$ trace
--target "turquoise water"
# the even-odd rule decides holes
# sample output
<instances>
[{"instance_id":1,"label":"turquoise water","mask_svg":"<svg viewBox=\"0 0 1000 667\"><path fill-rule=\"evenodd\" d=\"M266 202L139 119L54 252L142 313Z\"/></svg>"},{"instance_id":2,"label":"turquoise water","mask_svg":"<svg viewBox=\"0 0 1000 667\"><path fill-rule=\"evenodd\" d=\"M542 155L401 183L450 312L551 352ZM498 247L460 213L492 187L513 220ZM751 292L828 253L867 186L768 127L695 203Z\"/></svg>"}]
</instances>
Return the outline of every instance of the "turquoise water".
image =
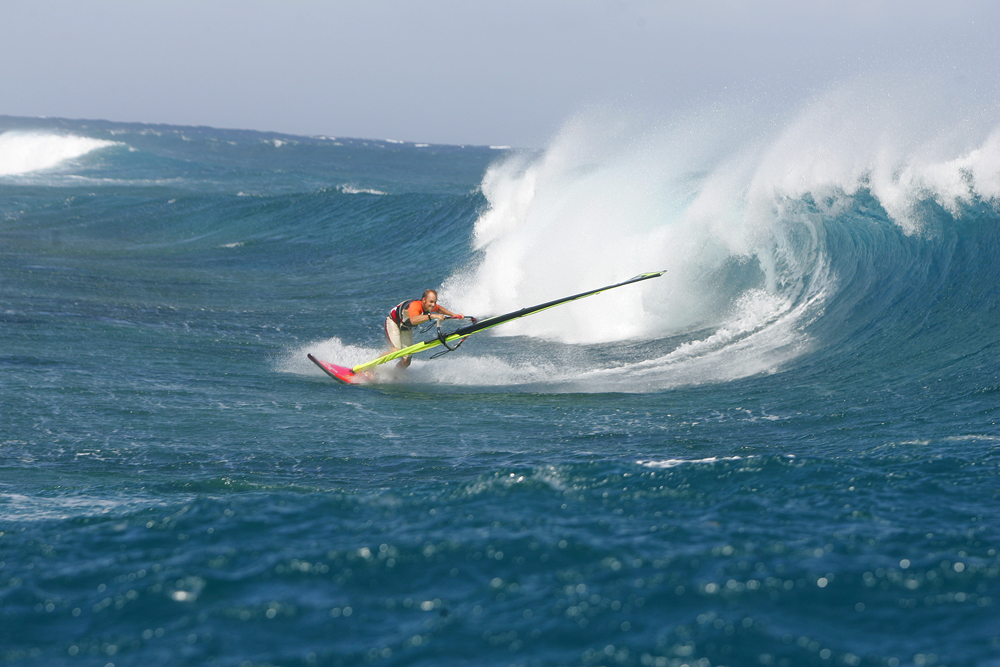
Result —
<instances>
[{"instance_id":1,"label":"turquoise water","mask_svg":"<svg viewBox=\"0 0 1000 667\"><path fill-rule=\"evenodd\" d=\"M919 149L899 152L886 181L878 147L843 160L836 135L804 133L828 147L822 162L793 139L804 131L795 123L760 149L720 132L711 151L692 150L686 126L609 141L595 125L576 124L538 153L97 122L0 118L0 404L0 655L8 665L886 665L1000 665L1000 430L999 425L1000 221L994 133L969 134L932 159ZM350 366L382 352L381 323L390 307L435 286L446 306L483 318L661 269L668 274L470 337L460 350L436 360L416 359L406 377L363 388L337 385L306 359L306 352Z\"/></svg>"}]
</instances>

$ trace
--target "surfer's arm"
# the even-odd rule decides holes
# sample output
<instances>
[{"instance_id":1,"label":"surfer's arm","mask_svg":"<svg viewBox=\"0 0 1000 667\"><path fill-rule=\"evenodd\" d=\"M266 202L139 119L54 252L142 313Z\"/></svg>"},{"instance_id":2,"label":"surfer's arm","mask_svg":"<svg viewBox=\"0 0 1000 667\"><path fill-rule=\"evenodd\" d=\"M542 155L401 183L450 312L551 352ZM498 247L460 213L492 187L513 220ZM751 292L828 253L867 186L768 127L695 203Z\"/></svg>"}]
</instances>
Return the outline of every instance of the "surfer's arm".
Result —
<instances>
[{"instance_id":1,"label":"surfer's arm","mask_svg":"<svg viewBox=\"0 0 1000 667\"><path fill-rule=\"evenodd\" d=\"M436 312L442 313L447 316L459 319L463 319L463 315L459 313L455 313L438 304Z\"/></svg>"},{"instance_id":2,"label":"surfer's arm","mask_svg":"<svg viewBox=\"0 0 1000 667\"><path fill-rule=\"evenodd\" d=\"M447 314L443 309L439 309L432 313L421 313L417 315L411 315L410 320L411 324L415 326L425 323L432 319L445 319L446 316L456 316L448 312Z\"/></svg>"},{"instance_id":3,"label":"surfer's arm","mask_svg":"<svg viewBox=\"0 0 1000 667\"><path fill-rule=\"evenodd\" d=\"M420 302L414 301L409 310L409 320L412 325L420 325L432 319L443 319L446 317L451 317L462 318L461 314L457 314L445 308L438 303L432 313L424 313Z\"/></svg>"}]
</instances>

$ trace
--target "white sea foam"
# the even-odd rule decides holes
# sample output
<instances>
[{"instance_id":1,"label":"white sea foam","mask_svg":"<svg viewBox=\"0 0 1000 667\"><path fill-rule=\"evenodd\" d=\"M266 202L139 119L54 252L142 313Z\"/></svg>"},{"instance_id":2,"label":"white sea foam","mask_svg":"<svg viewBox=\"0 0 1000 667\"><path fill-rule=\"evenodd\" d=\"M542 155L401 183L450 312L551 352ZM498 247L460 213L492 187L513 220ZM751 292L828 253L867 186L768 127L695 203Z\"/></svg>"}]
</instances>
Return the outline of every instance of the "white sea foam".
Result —
<instances>
[{"instance_id":1,"label":"white sea foam","mask_svg":"<svg viewBox=\"0 0 1000 667\"><path fill-rule=\"evenodd\" d=\"M637 461L637 464L645 467L654 468L666 469L688 464L697 464L714 463L722 461L733 461L742 460L744 457L736 456L728 457L710 457L698 459L669 459L659 460Z\"/></svg>"},{"instance_id":2,"label":"white sea foam","mask_svg":"<svg viewBox=\"0 0 1000 667\"><path fill-rule=\"evenodd\" d=\"M160 505L160 502L142 498L132 498L126 501L85 495L65 497L30 496L13 493L0 493L0 519L23 521L63 520L84 516L99 516L113 514L120 514L125 510L136 511L142 508Z\"/></svg>"},{"instance_id":3,"label":"white sea foam","mask_svg":"<svg viewBox=\"0 0 1000 667\"><path fill-rule=\"evenodd\" d=\"M412 376L414 381L456 385L500 387L536 383L540 381L551 382L571 379L564 369L544 359L530 360L510 360L494 355L458 354L423 364L414 363Z\"/></svg>"},{"instance_id":4,"label":"white sea foam","mask_svg":"<svg viewBox=\"0 0 1000 667\"><path fill-rule=\"evenodd\" d=\"M52 168L96 150L121 144L115 142L78 136L12 131L0 134L0 176L9 176L29 173Z\"/></svg>"},{"instance_id":5,"label":"white sea foam","mask_svg":"<svg viewBox=\"0 0 1000 667\"><path fill-rule=\"evenodd\" d=\"M351 184L343 184L337 187L337 190L345 194L366 194L383 196L387 194L386 192L370 188L364 188Z\"/></svg>"}]
</instances>

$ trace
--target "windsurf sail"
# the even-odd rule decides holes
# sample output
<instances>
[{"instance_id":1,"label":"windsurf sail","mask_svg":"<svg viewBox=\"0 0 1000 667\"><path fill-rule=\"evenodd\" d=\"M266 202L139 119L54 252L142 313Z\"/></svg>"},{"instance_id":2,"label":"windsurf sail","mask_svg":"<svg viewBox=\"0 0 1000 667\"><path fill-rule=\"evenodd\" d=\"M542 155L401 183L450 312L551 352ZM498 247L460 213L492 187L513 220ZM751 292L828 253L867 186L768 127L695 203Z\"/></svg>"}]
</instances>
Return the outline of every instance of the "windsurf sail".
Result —
<instances>
[{"instance_id":1,"label":"windsurf sail","mask_svg":"<svg viewBox=\"0 0 1000 667\"><path fill-rule=\"evenodd\" d=\"M396 359L429 350L440 345L453 349L468 336L520 318L552 308L556 306L620 287L664 275L665 271L640 274L626 281L558 299L512 312L487 318L459 328L449 334L439 333L438 337L391 352L370 361L354 366L351 370L355 373L359 373Z\"/></svg>"}]
</instances>

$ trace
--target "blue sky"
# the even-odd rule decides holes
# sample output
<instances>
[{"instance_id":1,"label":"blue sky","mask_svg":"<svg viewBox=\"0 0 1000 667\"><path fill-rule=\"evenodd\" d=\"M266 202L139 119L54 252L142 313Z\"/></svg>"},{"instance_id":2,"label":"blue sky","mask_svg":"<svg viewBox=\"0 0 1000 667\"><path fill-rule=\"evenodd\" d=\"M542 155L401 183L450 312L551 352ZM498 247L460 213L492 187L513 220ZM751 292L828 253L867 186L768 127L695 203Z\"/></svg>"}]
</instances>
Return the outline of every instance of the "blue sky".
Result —
<instances>
[{"instance_id":1,"label":"blue sky","mask_svg":"<svg viewBox=\"0 0 1000 667\"><path fill-rule=\"evenodd\" d=\"M844 79L899 69L913 71L931 67L995 86L1000 60L995 34L1000 22L1000 4L994 0L797 0L751 1L447 0L283 1L225 0L0 0L0 115L51 116L263 130L298 134L389 139L439 143L542 147L571 115L596 104L666 115L682 110L743 100L778 108L796 103Z\"/></svg>"}]
</instances>

